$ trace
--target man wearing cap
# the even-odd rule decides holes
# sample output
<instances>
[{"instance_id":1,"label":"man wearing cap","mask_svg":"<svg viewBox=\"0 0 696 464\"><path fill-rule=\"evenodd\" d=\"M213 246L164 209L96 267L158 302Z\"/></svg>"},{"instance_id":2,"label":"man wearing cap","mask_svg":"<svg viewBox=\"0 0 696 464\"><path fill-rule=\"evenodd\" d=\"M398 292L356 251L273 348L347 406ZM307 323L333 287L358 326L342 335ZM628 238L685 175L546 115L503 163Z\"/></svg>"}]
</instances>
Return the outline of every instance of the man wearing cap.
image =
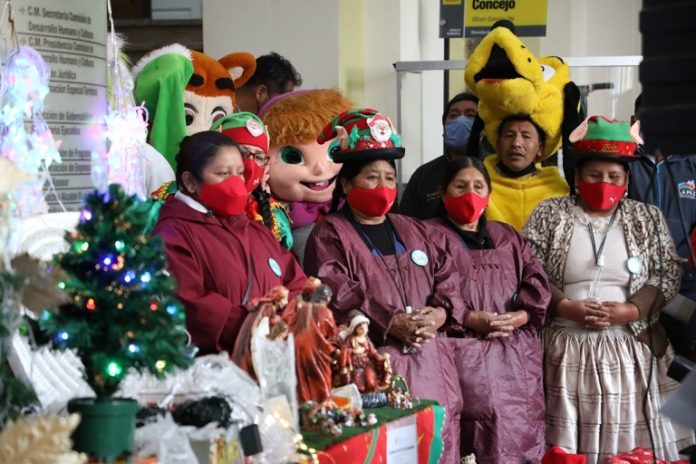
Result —
<instances>
[{"instance_id":1,"label":"man wearing cap","mask_svg":"<svg viewBox=\"0 0 696 464\"><path fill-rule=\"evenodd\" d=\"M388 213L396 200L396 177L395 160L403 157L405 152L390 120L373 109L359 109L342 113L326 126L317 139L322 145L334 139L333 160L341 165L336 181L330 214L315 226L306 244L305 268L310 275L316 275L333 290L334 298L330 304L339 323L345 322L352 310L360 310L370 321L370 338L381 353L390 355L394 373L403 375L409 383L415 396L437 400L447 410L443 434L445 448L442 462L455 463L459 461L459 416L462 406L456 367L445 334L445 322L452 317L452 308L463 305L459 298L460 279L441 238L427 225L409 217Z\"/></svg>"},{"instance_id":2,"label":"man wearing cap","mask_svg":"<svg viewBox=\"0 0 696 464\"><path fill-rule=\"evenodd\" d=\"M245 170L244 175L247 188L250 192L250 198L247 207L247 214L250 219L260 222L268 227L284 248L291 249L294 241L290 227L290 220L284 206L271 196L267 182L269 177L269 138L262 120L252 113L242 112L229 115L215 122L210 129L219 131L229 137L240 145L244 159Z\"/></svg>"}]
</instances>

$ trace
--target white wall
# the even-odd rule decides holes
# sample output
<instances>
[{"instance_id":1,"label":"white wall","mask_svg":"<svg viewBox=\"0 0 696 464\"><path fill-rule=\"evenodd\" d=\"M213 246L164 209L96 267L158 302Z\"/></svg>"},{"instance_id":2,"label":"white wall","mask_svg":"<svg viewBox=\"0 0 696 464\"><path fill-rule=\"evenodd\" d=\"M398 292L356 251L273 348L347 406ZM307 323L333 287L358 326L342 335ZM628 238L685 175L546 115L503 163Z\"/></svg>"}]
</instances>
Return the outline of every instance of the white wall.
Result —
<instances>
[{"instance_id":1,"label":"white wall","mask_svg":"<svg viewBox=\"0 0 696 464\"><path fill-rule=\"evenodd\" d=\"M339 31L338 0L203 0L203 30L204 52L214 57L219 58L233 51L247 51L257 56L274 51L289 59L303 77L303 88L329 88L338 86L338 38Z\"/></svg>"},{"instance_id":2,"label":"white wall","mask_svg":"<svg viewBox=\"0 0 696 464\"><path fill-rule=\"evenodd\" d=\"M535 51L543 55L556 54L562 56L639 55L641 51L641 37L638 27L639 13L642 7L642 2L638 0L548 0L547 37L538 39L539 45Z\"/></svg>"},{"instance_id":3,"label":"white wall","mask_svg":"<svg viewBox=\"0 0 696 464\"><path fill-rule=\"evenodd\" d=\"M565 57L641 55L641 35L639 29L639 14L643 3L638 0L548 0L547 37L525 40L532 50L540 56L555 55ZM634 98L640 93L640 84L638 78L638 67L574 69L570 75L578 85L605 82L614 82L615 90L599 90L590 94L588 103L589 113L610 116L620 119L626 119L632 114Z\"/></svg>"},{"instance_id":4,"label":"white wall","mask_svg":"<svg viewBox=\"0 0 696 464\"><path fill-rule=\"evenodd\" d=\"M397 99L396 94L396 74L392 64L398 61L442 60L444 42L438 38L439 3L431 0L341 0L343 9L351 8L352 23L344 24L340 33L344 44L346 35L354 35L358 29L363 31L362 41L359 45L361 58L351 56L351 67L357 58L362 61L362 69L352 68L350 74L342 80L349 89L360 87L355 95L347 95L359 104L376 108L396 122ZM442 151L442 129L440 117L442 112L443 84L442 73L402 74L402 123L400 130L406 153L403 163L403 180L407 180L412 172L424 162L440 155ZM353 85L355 80L361 80L355 73L362 73L364 81L363 87ZM340 52L354 54L355 50L343 47Z\"/></svg>"}]
</instances>

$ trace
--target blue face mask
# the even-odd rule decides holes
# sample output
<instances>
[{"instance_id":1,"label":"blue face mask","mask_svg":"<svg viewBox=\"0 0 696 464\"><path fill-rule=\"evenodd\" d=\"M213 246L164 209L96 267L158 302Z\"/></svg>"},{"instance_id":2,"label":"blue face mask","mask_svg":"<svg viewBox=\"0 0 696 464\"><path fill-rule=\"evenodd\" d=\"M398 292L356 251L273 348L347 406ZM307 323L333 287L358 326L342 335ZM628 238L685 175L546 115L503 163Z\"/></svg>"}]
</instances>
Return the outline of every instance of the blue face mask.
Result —
<instances>
[{"instance_id":1,"label":"blue face mask","mask_svg":"<svg viewBox=\"0 0 696 464\"><path fill-rule=\"evenodd\" d=\"M465 152L471 132L473 121L469 118L464 116L460 116L455 119L446 123L445 126L445 131L444 140L446 146L460 152Z\"/></svg>"}]
</instances>

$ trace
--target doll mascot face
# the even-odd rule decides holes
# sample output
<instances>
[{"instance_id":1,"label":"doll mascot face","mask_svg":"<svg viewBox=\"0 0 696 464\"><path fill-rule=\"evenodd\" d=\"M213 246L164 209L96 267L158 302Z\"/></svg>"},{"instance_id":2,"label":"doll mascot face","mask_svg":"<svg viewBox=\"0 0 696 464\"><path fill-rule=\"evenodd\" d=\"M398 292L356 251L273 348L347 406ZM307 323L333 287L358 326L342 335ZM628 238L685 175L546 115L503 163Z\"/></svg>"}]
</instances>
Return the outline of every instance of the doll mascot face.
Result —
<instances>
[{"instance_id":1,"label":"doll mascot face","mask_svg":"<svg viewBox=\"0 0 696 464\"><path fill-rule=\"evenodd\" d=\"M336 177L341 166L333 162L331 156L331 151L334 147L333 143L320 145L314 141L310 143L299 143L288 145L272 147L270 151L270 175L269 184L272 192L280 199L287 201L312 202L325 202L331 199Z\"/></svg>"},{"instance_id":2,"label":"doll mascot face","mask_svg":"<svg viewBox=\"0 0 696 464\"><path fill-rule=\"evenodd\" d=\"M269 185L274 196L286 202L322 203L330 201L340 166L332 161L332 151L338 149L336 142L319 145L316 140L323 127L337 115L351 107L350 103L335 89L299 91L278 96L265 105L261 114L270 136L270 174Z\"/></svg>"}]
</instances>

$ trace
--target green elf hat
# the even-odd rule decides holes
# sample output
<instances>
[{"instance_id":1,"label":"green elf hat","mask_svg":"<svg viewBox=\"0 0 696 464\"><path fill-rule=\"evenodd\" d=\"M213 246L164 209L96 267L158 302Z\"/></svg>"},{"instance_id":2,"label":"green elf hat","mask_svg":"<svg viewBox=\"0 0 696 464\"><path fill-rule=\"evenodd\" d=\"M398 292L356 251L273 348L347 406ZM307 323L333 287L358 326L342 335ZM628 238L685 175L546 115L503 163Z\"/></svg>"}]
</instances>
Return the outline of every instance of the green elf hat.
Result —
<instances>
[{"instance_id":1,"label":"green elf hat","mask_svg":"<svg viewBox=\"0 0 696 464\"><path fill-rule=\"evenodd\" d=\"M190 50L179 44L173 44L154 51L143 57L133 68L135 83L134 95L137 103L143 102L148 112L149 122L148 142L163 155L175 170L175 159L181 140L187 135L185 118L184 99L185 89L193 73L193 66Z\"/></svg>"},{"instance_id":2,"label":"green elf hat","mask_svg":"<svg viewBox=\"0 0 696 464\"><path fill-rule=\"evenodd\" d=\"M269 139L262 121L257 115L249 112L240 112L228 115L218 120L211 126L210 130L215 131L219 131L241 145L250 145L259 148L267 153L269 149Z\"/></svg>"},{"instance_id":3,"label":"green elf hat","mask_svg":"<svg viewBox=\"0 0 696 464\"><path fill-rule=\"evenodd\" d=\"M337 137L339 150L333 154L333 162L342 163L354 161L367 161L381 159L387 160L404 158L405 150L400 144L400 136L395 130L389 118L385 117L376 110L368 108L354 109L342 113L325 126L321 133L317 138L317 143L322 144Z\"/></svg>"},{"instance_id":4,"label":"green elf hat","mask_svg":"<svg viewBox=\"0 0 696 464\"><path fill-rule=\"evenodd\" d=\"M572 144L571 150L580 157L589 157L620 162L625 162L635 160L639 158L635 153L638 145L643 143L638 133L639 126L630 127L628 122L609 119L603 116L590 116L570 134L569 139Z\"/></svg>"}]
</instances>

